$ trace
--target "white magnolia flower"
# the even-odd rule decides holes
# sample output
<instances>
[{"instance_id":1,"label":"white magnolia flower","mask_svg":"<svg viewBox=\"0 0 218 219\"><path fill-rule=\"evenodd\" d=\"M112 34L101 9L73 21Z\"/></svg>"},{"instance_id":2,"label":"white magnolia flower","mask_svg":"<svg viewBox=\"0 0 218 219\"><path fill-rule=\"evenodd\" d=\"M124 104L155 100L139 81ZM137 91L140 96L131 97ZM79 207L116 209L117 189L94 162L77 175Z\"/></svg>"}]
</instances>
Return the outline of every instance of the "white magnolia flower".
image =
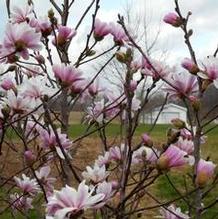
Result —
<instances>
[{"instance_id":1,"label":"white magnolia flower","mask_svg":"<svg viewBox=\"0 0 218 219\"><path fill-rule=\"evenodd\" d=\"M95 207L98 204L104 199L105 195L101 193L94 195L92 190L91 192L89 188L86 184L85 186L85 181L84 181L80 183L77 191L73 188L66 185L66 186L59 191L55 191L53 195L54 196L52 196L48 198L47 209L46 208L47 212L46 218L49 219L65 219L72 218L73 214L77 214L82 210L86 210L86 209Z\"/></svg>"},{"instance_id":2,"label":"white magnolia flower","mask_svg":"<svg viewBox=\"0 0 218 219\"><path fill-rule=\"evenodd\" d=\"M161 218L168 219L188 219L191 218L187 215L183 213L182 213L180 208L176 208L174 205L170 205L167 209L163 208L161 208L160 212L162 216Z\"/></svg>"},{"instance_id":3,"label":"white magnolia flower","mask_svg":"<svg viewBox=\"0 0 218 219\"><path fill-rule=\"evenodd\" d=\"M95 183L97 183L101 182L105 180L109 174L109 173L106 169L105 165L104 165L100 167L96 164L95 164L93 168L89 166L86 167L86 171L83 172L82 175L84 178L84 179L89 180Z\"/></svg>"},{"instance_id":4,"label":"white magnolia flower","mask_svg":"<svg viewBox=\"0 0 218 219\"><path fill-rule=\"evenodd\" d=\"M28 177L24 174L22 174L22 178L24 179L19 178L15 176L14 179L16 183L17 187L18 187L25 193L27 193L31 195L35 195L39 190L39 186L36 180L37 179L30 179L30 177Z\"/></svg>"}]
</instances>

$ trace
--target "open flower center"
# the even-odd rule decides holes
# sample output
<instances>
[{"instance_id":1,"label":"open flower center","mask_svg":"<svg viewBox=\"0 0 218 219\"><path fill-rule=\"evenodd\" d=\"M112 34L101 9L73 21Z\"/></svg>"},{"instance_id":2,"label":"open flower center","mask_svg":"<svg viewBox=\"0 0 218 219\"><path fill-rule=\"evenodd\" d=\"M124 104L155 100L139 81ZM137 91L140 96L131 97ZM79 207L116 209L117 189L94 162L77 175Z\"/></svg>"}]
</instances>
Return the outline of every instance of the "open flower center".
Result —
<instances>
[{"instance_id":1,"label":"open flower center","mask_svg":"<svg viewBox=\"0 0 218 219\"><path fill-rule=\"evenodd\" d=\"M15 47L17 52L19 52L23 51L26 47L26 43L24 41L20 40L19 40L15 42Z\"/></svg>"}]
</instances>

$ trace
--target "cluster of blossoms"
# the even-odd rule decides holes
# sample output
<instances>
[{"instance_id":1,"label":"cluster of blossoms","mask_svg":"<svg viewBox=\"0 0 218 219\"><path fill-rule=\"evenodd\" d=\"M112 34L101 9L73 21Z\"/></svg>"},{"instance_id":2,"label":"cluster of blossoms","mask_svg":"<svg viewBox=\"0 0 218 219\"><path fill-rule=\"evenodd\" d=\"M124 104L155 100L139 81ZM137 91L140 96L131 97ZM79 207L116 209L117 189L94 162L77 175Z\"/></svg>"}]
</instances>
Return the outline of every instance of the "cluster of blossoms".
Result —
<instances>
[{"instance_id":1,"label":"cluster of blossoms","mask_svg":"<svg viewBox=\"0 0 218 219\"><path fill-rule=\"evenodd\" d=\"M101 90L101 89L95 86L95 90L99 92L95 92L95 98L93 102L89 105L87 106L86 111L87 114L85 118L85 121L89 123L97 122L97 123L101 124L104 122L114 118L119 115L120 115L123 120L125 119L126 111L125 107L127 102L123 95L118 92L114 92L110 90L105 90L104 94L102 97ZM134 116L134 113L141 108L141 102L135 95L132 101L131 110L132 116ZM93 88L91 85L88 90L91 95L93 92ZM133 81L134 85L130 85L137 87ZM136 90L134 89L131 91L133 92Z\"/></svg>"},{"instance_id":2,"label":"cluster of blossoms","mask_svg":"<svg viewBox=\"0 0 218 219\"><path fill-rule=\"evenodd\" d=\"M38 193L42 192L41 188L43 188L46 193L47 198L53 194L53 183L55 182L55 178L49 177L50 172L51 170L49 166L45 166L40 169L40 171L35 171L35 174L37 178L32 179L24 174L22 174L22 178L14 177L15 183L16 183L16 187L19 189L20 193L15 193L10 195L10 202L13 209L21 212L26 211L33 208L33 207L32 203L34 198L37 197ZM28 158L30 159L30 154L28 154Z\"/></svg>"},{"instance_id":3,"label":"cluster of blossoms","mask_svg":"<svg viewBox=\"0 0 218 219\"><path fill-rule=\"evenodd\" d=\"M122 45L127 42L129 41L128 37L125 33L125 32L120 25L115 25L114 23L110 23L102 22L98 19L95 20L94 31L94 36L97 42L98 41L103 40L103 39L106 35L110 34L113 36L114 42L118 45Z\"/></svg>"}]
</instances>

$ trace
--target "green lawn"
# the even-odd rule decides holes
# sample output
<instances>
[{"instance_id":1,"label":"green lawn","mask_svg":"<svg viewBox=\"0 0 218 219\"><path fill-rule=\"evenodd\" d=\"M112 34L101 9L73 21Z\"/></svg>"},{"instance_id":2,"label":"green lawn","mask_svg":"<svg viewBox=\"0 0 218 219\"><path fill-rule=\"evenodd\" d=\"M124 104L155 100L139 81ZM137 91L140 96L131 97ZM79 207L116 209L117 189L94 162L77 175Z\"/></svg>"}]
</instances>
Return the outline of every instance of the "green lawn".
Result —
<instances>
[{"instance_id":1,"label":"green lawn","mask_svg":"<svg viewBox=\"0 0 218 219\"><path fill-rule=\"evenodd\" d=\"M81 135L86 131L87 127L87 125L75 124L70 125L69 134L72 137L77 137ZM163 139L167 130L168 127L170 127L170 125L157 125L154 129L151 135L154 137L159 137L157 138ZM120 133L120 126L117 124L111 124L107 126L106 129L107 136L111 136L111 137L115 136ZM137 129L136 130L135 135L138 136L144 133L149 131L151 127L151 125L139 125ZM90 131L95 129L94 127L89 130ZM97 134L93 134L92 136L97 136Z\"/></svg>"}]
</instances>

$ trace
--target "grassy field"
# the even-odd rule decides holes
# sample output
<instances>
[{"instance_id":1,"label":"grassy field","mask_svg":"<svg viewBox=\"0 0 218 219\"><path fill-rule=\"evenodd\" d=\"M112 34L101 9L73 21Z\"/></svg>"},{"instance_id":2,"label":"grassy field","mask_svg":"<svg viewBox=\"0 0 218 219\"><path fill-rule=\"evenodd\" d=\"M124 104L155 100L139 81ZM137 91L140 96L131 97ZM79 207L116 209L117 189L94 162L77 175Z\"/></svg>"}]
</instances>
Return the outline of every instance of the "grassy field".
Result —
<instances>
[{"instance_id":1,"label":"grassy field","mask_svg":"<svg viewBox=\"0 0 218 219\"><path fill-rule=\"evenodd\" d=\"M78 149L76 159L75 157L76 162L82 170L87 164L92 164L91 161L95 159L97 155L100 150L101 143L96 132L90 136L81 142ZM163 176L159 178L152 189L155 196L159 198L163 202L178 197L177 193L173 187L167 182L167 178L163 175ZM210 157L215 163L218 163L218 129L215 129L206 136L208 136L206 144L202 145L202 153L204 158ZM155 145L160 145L165 140L166 132L170 125L157 125L151 133L151 135L154 139ZM69 135L73 140L84 134L87 130L87 126L79 124L71 124L69 131ZM169 175L170 178L180 192L185 193L184 178L181 173L172 172ZM106 129L106 133L109 141L111 145L116 141L116 137L120 131L118 124L110 124ZM140 125L137 129L135 133L135 139L137 143L142 133L149 131L151 127L150 125ZM202 218L207 219L218 218L218 203L213 209L204 214ZM206 206L215 200L218 196L218 186L213 188L211 195L203 201ZM182 207L183 210L187 210L187 206L184 201L179 201L178 205ZM32 214L31 219L40 218L37 211L33 211ZM10 214L5 215L0 215L0 219L6 219L11 218ZM141 219L148 219L154 217L144 216L142 212ZM21 219L22 217L15 216L16 219ZM186 181L190 184L190 179ZM154 214L158 215L158 211ZM147 204L145 202L145 207Z\"/></svg>"}]
</instances>

